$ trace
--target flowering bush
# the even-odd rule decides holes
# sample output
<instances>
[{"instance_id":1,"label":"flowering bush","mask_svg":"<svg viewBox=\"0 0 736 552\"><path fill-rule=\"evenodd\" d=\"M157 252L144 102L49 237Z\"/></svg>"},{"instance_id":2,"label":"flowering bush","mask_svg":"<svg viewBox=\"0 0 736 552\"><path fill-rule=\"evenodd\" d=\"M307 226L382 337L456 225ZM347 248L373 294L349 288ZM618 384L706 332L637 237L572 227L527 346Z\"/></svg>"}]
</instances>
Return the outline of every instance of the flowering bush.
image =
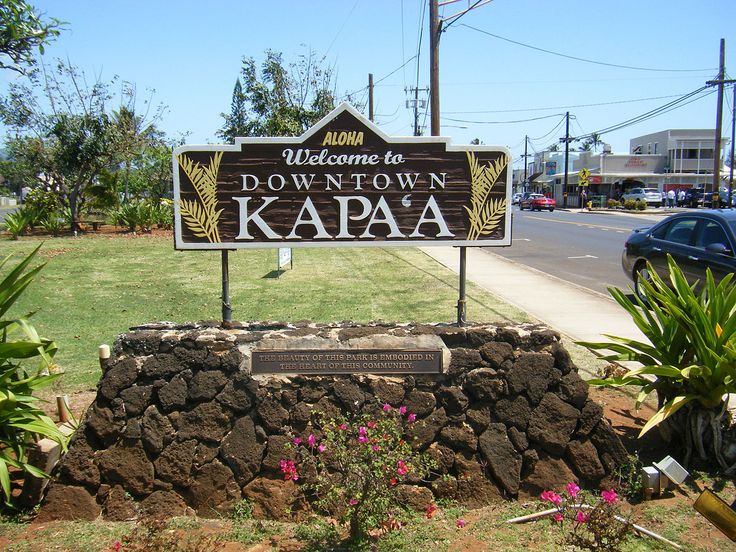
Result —
<instances>
[{"instance_id":1,"label":"flowering bush","mask_svg":"<svg viewBox=\"0 0 736 552\"><path fill-rule=\"evenodd\" d=\"M282 459L281 469L285 479L300 480L300 473L305 475L305 489L318 508L338 517L342 522L349 523L351 539L364 537L370 529L380 527L389 521L392 510L398 506L397 486L408 479L419 481L427 476L431 467L431 459L425 454L414 451L405 438L406 428L417 418L403 406L397 408L385 403L376 416L364 413L349 418L341 416L332 419L315 412L315 421L304 436L294 436L290 446L294 459Z\"/></svg>"},{"instance_id":2,"label":"flowering bush","mask_svg":"<svg viewBox=\"0 0 736 552\"><path fill-rule=\"evenodd\" d=\"M566 492L562 495L546 490L540 494L541 501L551 503L558 511L551 517L564 531L566 523L569 529L564 535L563 542L581 549L613 551L618 550L630 530L630 523L620 515L618 494L612 489L602 491L599 497L595 498L578 487L574 482L566 484Z\"/></svg>"}]
</instances>

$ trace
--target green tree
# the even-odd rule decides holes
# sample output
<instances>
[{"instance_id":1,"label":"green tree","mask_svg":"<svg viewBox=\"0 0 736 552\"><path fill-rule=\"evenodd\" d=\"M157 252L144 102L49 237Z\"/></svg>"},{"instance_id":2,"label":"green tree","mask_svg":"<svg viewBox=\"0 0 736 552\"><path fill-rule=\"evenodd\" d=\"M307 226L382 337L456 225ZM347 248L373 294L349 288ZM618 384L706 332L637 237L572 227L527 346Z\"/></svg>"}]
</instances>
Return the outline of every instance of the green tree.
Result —
<instances>
[{"instance_id":1,"label":"green tree","mask_svg":"<svg viewBox=\"0 0 736 552\"><path fill-rule=\"evenodd\" d=\"M312 51L300 57L298 62L285 66L281 54L267 49L266 57L259 70L253 58L243 58L243 65L241 71L243 96L246 108L243 136L295 136L300 135L332 110L335 105L335 93L333 85L333 68L323 66L323 60L318 60Z\"/></svg>"},{"instance_id":2,"label":"green tree","mask_svg":"<svg viewBox=\"0 0 736 552\"><path fill-rule=\"evenodd\" d=\"M160 104L151 115L150 110L152 106L152 94L143 102L144 112L140 113L137 109L137 92L135 84L123 82L120 107L112 112L110 119L110 137L112 153L116 163L120 165L123 171L123 186L124 202L129 199L129 187L131 171L137 159L141 157L148 142L157 139L160 135L160 131L156 128L156 124L160 119L165 109Z\"/></svg>"},{"instance_id":3,"label":"green tree","mask_svg":"<svg viewBox=\"0 0 736 552\"><path fill-rule=\"evenodd\" d=\"M237 77L232 96L230 114L220 113L225 120L223 127L217 131L217 136L222 139L229 142L234 142L234 139L239 136L246 136L249 131L247 123L248 119L246 101L242 88L241 81Z\"/></svg>"},{"instance_id":4,"label":"green tree","mask_svg":"<svg viewBox=\"0 0 736 552\"><path fill-rule=\"evenodd\" d=\"M23 0L4 0L0 4L0 69L8 69L24 74L36 64L36 51L43 56L44 50L44 45L55 39L63 28L64 22L54 18L47 21L42 20L43 14L39 14L33 6Z\"/></svg>"},{"instance_id":5,"label":"green tree","mask_svg":"<svg viewBox=\"0 0 736 552\"><path fill-rule=\"evenodd\" d=\"M54 68L46 68L41 79L37 74L29 76L27 82L10 84L8 95L0 100L0 116L10 131L5 143L13 164L13 172L26 182L32 179L39 185L58 194L62 205L69 207L71 214L71 231L77 230L80 215L88 198L88 191L107 182L125 181L144 152L147 141L161 140L163 135L155 129L155 121L162 108L149 120L147 110L140 114L136 108L134 85L123 83L119 110L111 110L108 106L114 96L110 92L115 82L91 81L69 62L59 61ZM125 171L125 179L100 178L104 173L121 169ZM95 196L100 197L100 189L95 189Z\"/></svg>"}]
</instances>

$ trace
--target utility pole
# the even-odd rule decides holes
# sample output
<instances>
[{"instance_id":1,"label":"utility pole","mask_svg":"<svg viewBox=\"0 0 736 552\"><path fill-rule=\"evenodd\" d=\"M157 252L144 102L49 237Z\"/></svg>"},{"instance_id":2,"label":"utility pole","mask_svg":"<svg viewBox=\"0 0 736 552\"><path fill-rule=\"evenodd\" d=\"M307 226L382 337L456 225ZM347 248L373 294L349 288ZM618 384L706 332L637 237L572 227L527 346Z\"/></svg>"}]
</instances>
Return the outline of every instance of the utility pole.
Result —
<instances>
[{"instance_id":1,"label":"utility pole","mask_svg":"<svg viewBox=\"0 0 736 552\"><path fill-rule=\"evenodd\" d=\"M733 190L734 155L734 142L736 138L736 84L732 84L733 92L732 115L731 149L730 156L730 171L727 203L729 208L732 208L733 200L732 196Z\"/></svg>"},{"instance_id":2,"label":"utility pole","mask_svg":"<svg viewBox=\"0 0 736 552\"><path fill-rule=\"evenodd\" d=\"M564 206L567 207L568 171L569 145L571 139L569 135L569 126L570 116L569 112L566 112L566 123L565 138L560 138L560 142L564 141L565 145L564 167L563 186L563 198Z\"/></svg>"},{"instance_id":3,"label":"utility pole","mask_svg":"<svg viewBox=\"0 0 736 552\"><path fill-rule=\"evenodd\" d=\"M440 136L440 102L439 79L439 44L441 29L441 24L439 20L439 13L438 0L429 0L430 4L430 15L429 19L430 33L430 91L431 129L431 136Z\"/></svg>"},{"instance_id":4,"label":"utility pole","mask_svg":"<svg viewBox=\"0 0 736 552\"><path fill-rule=\"evenodd\" d=\"M713 173L712 196L713 208L719 208L720 174L720 167L721 159L720 154L721 144L722 122L723 94L725 74L725 39L720 39L720 55L718 81L718 92L716 122L716 130L714 152L714 168Z\"/></svg>"},{"instance_id":5,"label":"utility pole","mask_svg":"<svg viewBox=\"0 0 736 552\"><path fill-rule=\"evenodd\" d=\"M527 168L527 158L529 157L528 152L528 135L525 135L524 154L523 153L524 165L524 184L523 188L526 188L527 181L528 177Z\"/></svg>"},{"instance_id":6,"label":"utility pole","mask_svg":"<svg viewBox=\"0 0 736 552\"><path fill-rule=\"evenodd\" d=\"M414 112L414 136L422 136L422 129L419 123L419 110L426 107L426 99L419 99L419 92L429 92L429 88L419 88L409 87L405 89L406 94L413 93L414 97L406 100L406 108L413 108Z\"/></svg>"},{"instance_id":7,"label":"utility pole","mask_svg":"<svg viewBox=\"0 0 736 552\"><path fill-rule=\"evenodd\" d=\"M373 74L369 72L368 77L368 91L369 95L368 99L369 105L369 119L372 123L374 120L374 99L373 95L374 91L373 78Z\"/></svg>"}]
</instances>

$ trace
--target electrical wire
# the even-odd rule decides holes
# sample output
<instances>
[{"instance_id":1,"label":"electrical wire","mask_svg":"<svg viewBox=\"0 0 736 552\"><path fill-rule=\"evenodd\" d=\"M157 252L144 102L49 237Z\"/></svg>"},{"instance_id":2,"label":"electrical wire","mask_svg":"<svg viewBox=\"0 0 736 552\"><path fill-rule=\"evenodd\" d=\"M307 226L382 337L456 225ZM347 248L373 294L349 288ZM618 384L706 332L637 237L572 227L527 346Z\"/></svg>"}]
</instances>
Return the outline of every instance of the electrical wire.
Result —
<instances>
[{"instance_id":1,"label":"electrical wire","mask_svg":"<svg viewBox=\"0 0 736 552\"><path fill-rule=\"evenodd\" d=\"M704 86L700 88L682 96L678 99L663 105L655 109L622 122L593 132L582 136L572 137L576 140L583 140L589 138L594 134L601 135L605 133L609 133L626 127L631 126L679 108L706 97L711 94L717 91L714 89L708 90L709 86Z\"/></svg>"},{"instance_id":2,"label":"electrical wire","mask_svg":"<svg viewBox=\"0 0 736 552\"><path fill-rule=\"evenodd\" d=\"M332 41L324 53L325 58L329 52L343 30L344 28L358 4L359 0L355 0L355 2L349 12L338 31L335 35Z\"/></svg>"},{"instance_id":3,"label":"electrical wire","mask_svg":"<svg viewBox=\"0 0 736 552\"><path fill-rule=\"evenodd\" d=\"M374 87L393 75L404 67L416 58L418 56L413 56L407 60L401 65L393 70L389 73L374 82ZM369 90L367 85L346 94L345 96L351 96L360 92Z\"/></svg>"},{"instance_id":4,"label":"electrical wire","mask_svg":"<svg viewBox=\"0 0 736 552\"><path fill-rule=\"evenodd\" d=\"M705 69L666 69L641 67L603 62L569 55L541 48L503 37L475 27L465 24L460 25L480 33L520 46L552 55L587 63L611 67L640 71L663 72L695 72L710 71L714 70L713 68Z\"/></svg>"},{"instance_id":5,"label":"electrical wire","mask_svg":"<svg viewBox=\"0 0 736 552\"><path fill-rule=\"evenodd\" d=\"M565 121L565 115L561 115L561 119L560 120L551 131L544 135L539 137L534 138L530 138L530 141L535 142L541 141L544 140L557 131L562 125Z\"/></svg>"},{"instance_id":6,"label":"electrical wire","mask_svg":"<svg viewBox=\"0 0 736 552\"><path fill-rule=\"evenodd\" d=\"M441 117L442 120L446 120L456 122L478 124L511 124L534 121L560 116L560 114L553 114L550 115L532 118L516 120L504 121L480 121L461 119L452 118L446 117Z\"/></svg>"},{"instance_id":7,"label":"electrical wire","mask_svg":"<svg viewBox=\"0 0 736 552\"><path fill-rule=\"evenodd\" d=\"M682 94L671 95L634 99L595 103L564 106L556 106L533 108L527 108L500 110L459 111L445 111L446 114L475 114L498 113L528 112L537 111L568 109L605 106L656 100L663 99L676 98L682 96Z\"/></svg>"}]
</instances>

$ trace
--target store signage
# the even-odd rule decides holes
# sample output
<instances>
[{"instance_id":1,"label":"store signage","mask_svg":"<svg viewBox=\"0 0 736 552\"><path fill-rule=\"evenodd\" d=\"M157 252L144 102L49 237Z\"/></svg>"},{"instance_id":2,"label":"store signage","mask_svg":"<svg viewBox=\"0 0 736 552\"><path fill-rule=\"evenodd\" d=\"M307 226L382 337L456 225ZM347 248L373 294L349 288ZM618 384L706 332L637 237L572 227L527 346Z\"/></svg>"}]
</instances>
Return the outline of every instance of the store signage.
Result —
<instances>
[{"instance_id":1,"label":"store signage","mask_svg":"<svg viewBox=\"0 0 736 552\"><path fill-rule=\"evenodd\" d=\"M491 146L452 146L447 138L433 137L390 138L348 104L341 105L299 138L237 138L235 145L181 146L174 151L175 247L179 249L226 249L260 247L418 246L435 245L489 246L511 244L510 198L511 184L511 156L507 148Z\"/></svg>"}]
</instances>

